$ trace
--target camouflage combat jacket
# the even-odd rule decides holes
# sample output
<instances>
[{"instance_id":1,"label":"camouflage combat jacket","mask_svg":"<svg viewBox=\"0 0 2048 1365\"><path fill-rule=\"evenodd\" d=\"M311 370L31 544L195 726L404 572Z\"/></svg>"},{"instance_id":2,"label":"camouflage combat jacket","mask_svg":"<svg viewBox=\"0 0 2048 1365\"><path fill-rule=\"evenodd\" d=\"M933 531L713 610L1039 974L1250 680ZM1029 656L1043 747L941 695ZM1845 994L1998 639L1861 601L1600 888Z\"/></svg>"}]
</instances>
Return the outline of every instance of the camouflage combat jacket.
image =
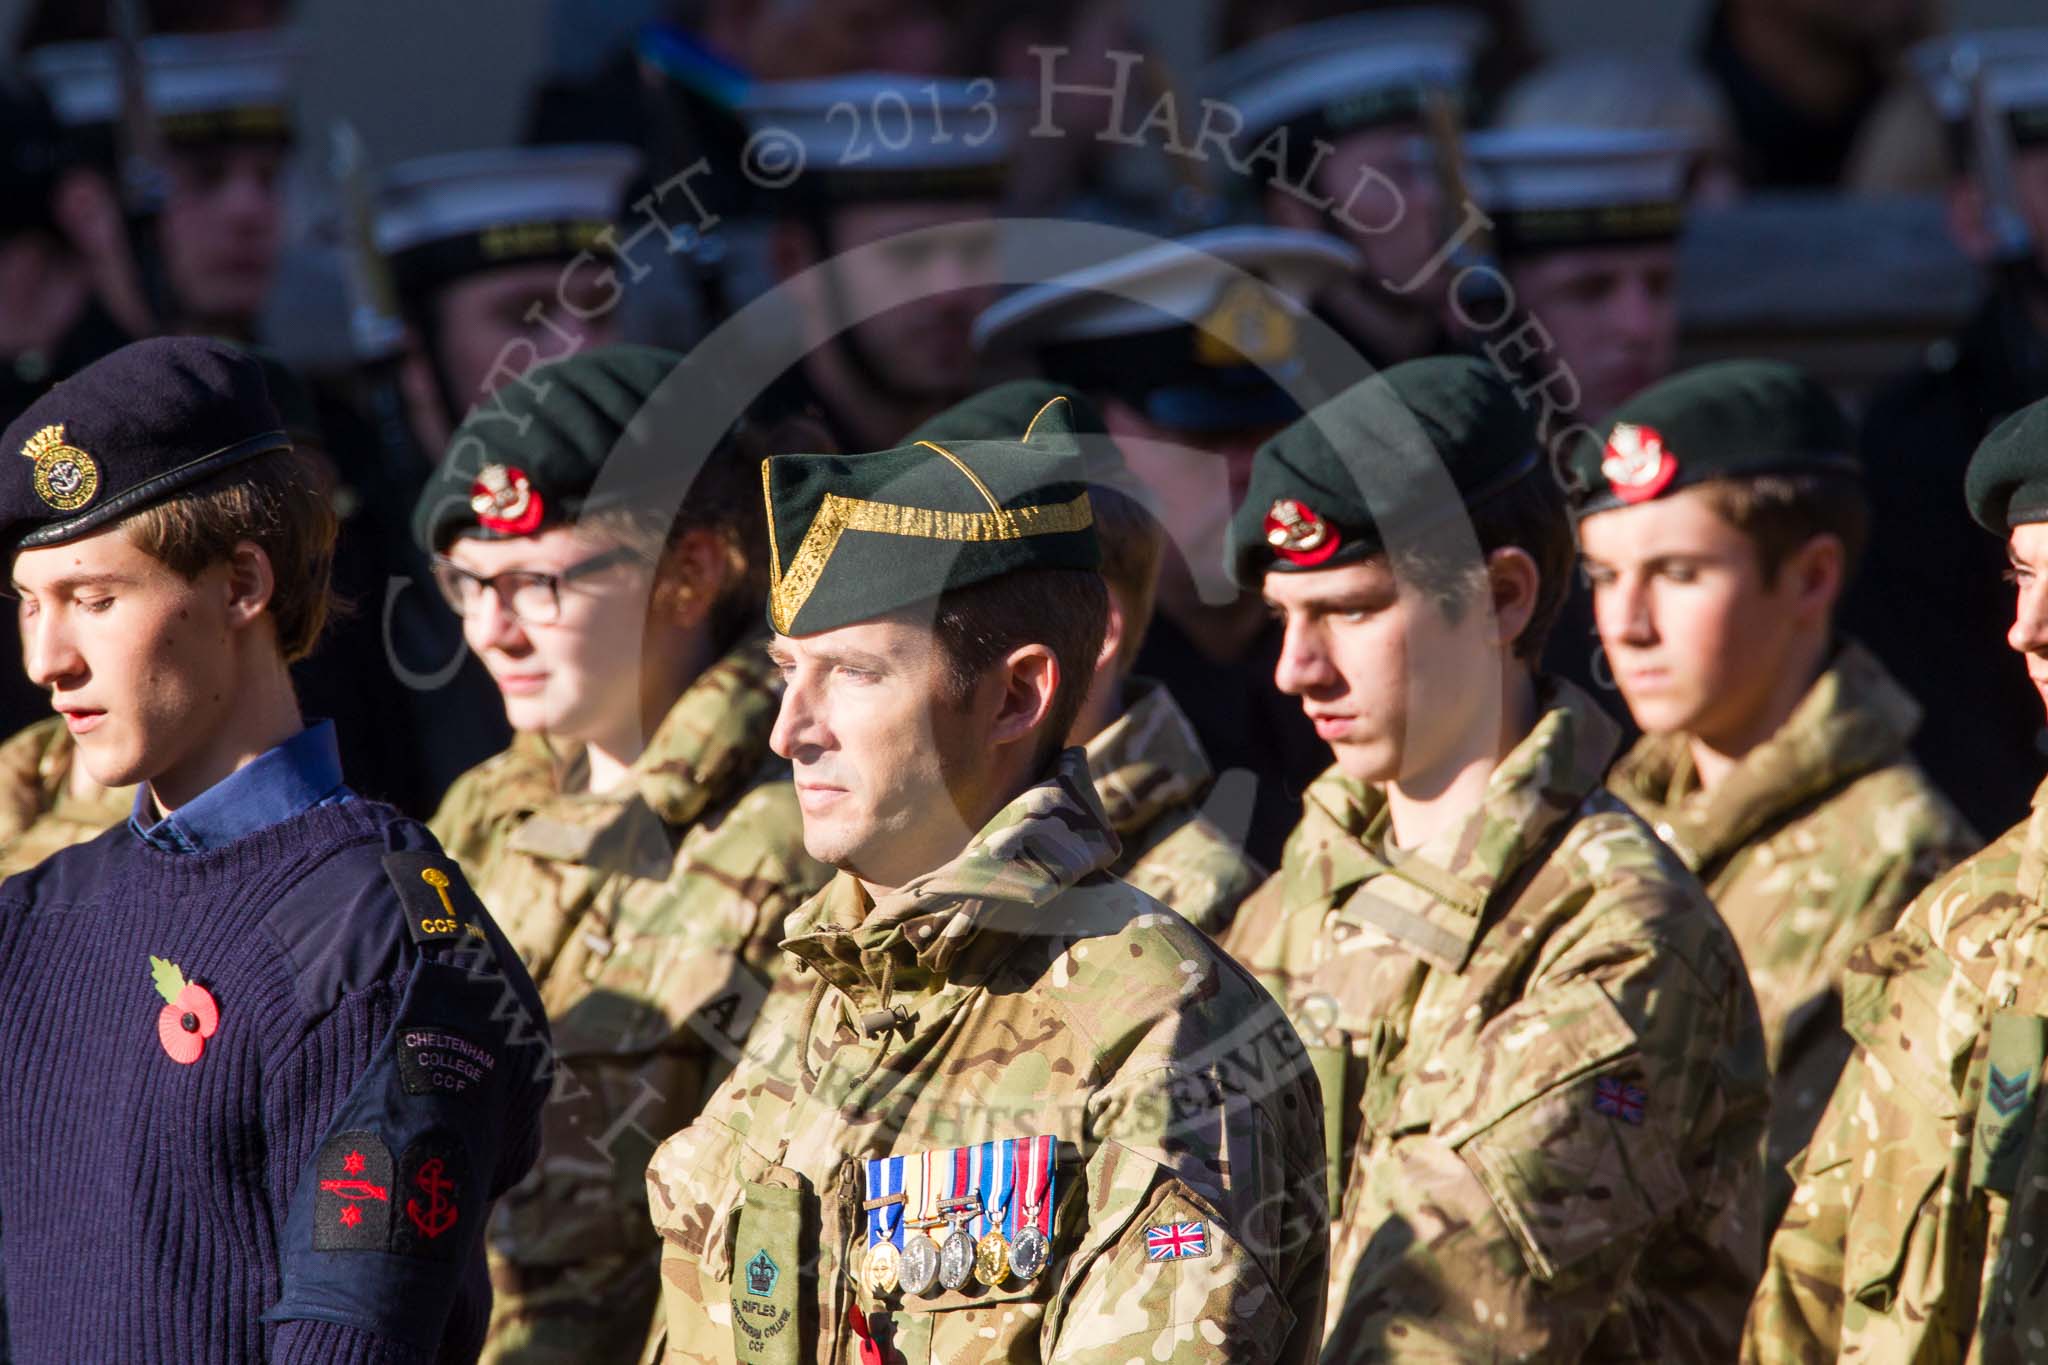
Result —
<instances>
[{"instance_id":1,"label":"camouflage combat jacket","mask_svg":"<svg viewBox=\"0 0 2048 1365\"><path fill-rule=\"evenodd\" d=\"M1695 879L1600 782L1620 739L1616 725L1570 684L1556 683L1549 711L1494 771L1479 810L1414 851L1393 851L1382 792L1331 772L1312 785L1280 872L1247 902L1226 945L1289 1007L1334 1105L1328 1148L1336 1187L1327 1359L1726 1361L1761 1263L1761 1147L1769 1098L1759 1022L1737 951Z\"/></svg>"},{"instance_id":2,"label":"camouflage combat jacket","mask_svg":"<svg viewBox=\"0 0 2048 1365\"><path fill-rule=\"evenodd\" d=\"M1685 736L1645 737L1609 773L1609 783L1702 880L1741 952L1759 1005L1773 1084L1768 1166L1774 1178L1807 1142L1852 1048L1841 1022L1839 977L1853 949L1892 926L1905 906L1936 877L1982 844L1906 753L1920 709L1861 646L1845 643L1778 732L1742 758L1710 793L1699 790Z\"/></svg>"},{"instance_id":3,"label":"camouflage combat jacket","mask_svg":"<svg viewBox=\"0 0 2048 1365\"><path fill-rule=\"evenodd\" d=\"M74 795L69 784L77 748L61 716L53 716L27 728L0 744L0 878L33 867L59 850L91 839L127 819L133 808L135 787L108 789L94 786L89 797Z\"/></svg>"},{"instance_id":4,"label":"camouflage combat jacket","mask_svg":"<svg viewBox=\"0 0 2048 1365\"><path fill-rule=\"evenodd\" d=\"M527 739L458 780L433 823L466 864L477 892L529 967L548 1013L557 1055L557 1083L543 1116L543 1146L534 1173L498 1203L487 1238L495 1298L484 1362L632 1362L645 1345L657 1310L659 1249L645 1204L644 1166L658 1141L690 1122L734 1056L775 973L782 920L830 874L804 854L794 791L767 746L780 690L757 642L748 642L703 673L673 706L624 783L604 795L575 790L580 759L558 781L544 745Z\"/></svg>"},{"instance_id":5,"label":"camouflage combat jacket","mask_svg":"<svg viewBox=\"0 0 2048 1365\"><path fill-rule=\"evenodd\" d=\"M1003 809L953 861L873 903L846 873L792 917L784 949L806 974L780 982L739 1067L691 1128L665 1142L648 1171L650 1202L663 1239L667 1363L749 1360L864 1361L863 1334L886 1361L1311 1361L1320 1338L1327 1243L1315 1085L1288 1022L1242 970L1182 918L1107 873L1118 853L1079 749L1066 750L1052 774ZM926 1296L874 1291L852 1278L864 1269L865 1161L1041 1135L1057 1140L1049 1264L1037 1275ZM799 1225L802 1268L756 1264L776 1218ZM735 1317L750 1349L735 1350ZM755 1301L766 1282L780 1298Z\"/></svg>"},{"instance_id":6,"label":"camouflage combat jacket","mask_svg":"<svg viewBox=\"0 0 2048 1365\"><path fill-rule=\"evenodd\" d=\"M1086 744L1086 753L1099 799L1124 851L1109 871L1170 907L1211 935L1221 936L1242 901L1263 879L1265 871L1203 813L1202 805L1214 784L1214 775L1189 721L1163 685L1141 678L1132 682L1126 712Z\"/></svg>"},{"instance_id":7,"label":"camouflage combat jacket","mask_svg":"<svg viewBox=\"0 0 2048 1365\"><path fill-rule=\"evenodd\" d=\"M2040 1083L2048 1009L2048 784L2036 791L2031 817L1925 890L1894 927L1853 954L1844 979L1845 1023L1857 1046L1801 1162L1793 1201L1770 1246L1766 1271L1745 1327L1744 1360L1759 1362L1881 1362L1886 1365L2040 1360L2048 1356L2048 1132Z\"/></svg>"}]
</instances>

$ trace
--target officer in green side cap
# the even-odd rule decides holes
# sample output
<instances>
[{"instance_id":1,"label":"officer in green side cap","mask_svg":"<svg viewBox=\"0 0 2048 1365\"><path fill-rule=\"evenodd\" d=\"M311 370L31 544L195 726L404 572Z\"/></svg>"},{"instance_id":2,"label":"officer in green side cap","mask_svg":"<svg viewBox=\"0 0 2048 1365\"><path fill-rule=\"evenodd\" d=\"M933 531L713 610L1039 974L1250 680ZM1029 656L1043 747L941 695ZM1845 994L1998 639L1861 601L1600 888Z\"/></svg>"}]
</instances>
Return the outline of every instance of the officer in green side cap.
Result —
<instances>
[{"instance_id":1,"label":"officer in green side cap","mask_svg":"<svg viewBox=\"0 0 2048 1365\"><path fill-rule=\"evenodd\" d=\"M1798 1167L1794 1199L1769 1246L1765 1273L1745 1326L1743 1360L1765 1363L1856 1358L1895 1360L2019 1358L2028 1329L2048 1312L2048 1243L2032 1233L2048 1209L2048 1138L2035 1118L2048 1042L2048 938L2042 931L2048 840L2044 786L2034 797L2034 814L1927 888L1894 928L1851 957L1843 987L1846 1026L1856 1045ZM2018 594L2006 643L2021 655L2036 695L2048 700L2048 400L2024 408L1990 432L1968 464L1964 487L1970 514L2003 542Z\"/></svg>"},{"instance_id":2,"label":"officer in green side cap","mask_svg":"<svg viewBox=\"0 0 2048 1365\"><path fill-rule=\"evenodd\" d=\"M1982 844L1906 752L1922 710L1870 652L1834 632L1834 609L1864 547L1868 509L1849 422L1828 390L1790 364L1738 361L1702 366L1649 388L1572 451L1573 499L1596 624L1619 691L1645 735L1610 771L1608 782L1703 881L1740 949L1759 1003L1774 1081L1768 1168L1773 1222L1791 1191L1783 1166L1806 1144L1850 1050L1837 983L1852 952L1891 924L1928 882Z\"/></svg>"},{"instance_id":3,"label":"officer in green side cap","mask_svg":"<svg viewBox=\"0 0 2048 1365\"><path fill-rule=\"evenodd\" d=\"M772 457L762 474L770 528L770 652L786 683L772 746L793 763L806 847L840 875L789 918L782 948L792 966L764 1009L747 1054L695 1123L663 1144L649 1169L649 1202L663 1238L662 1287L671 1360L1124 1359L1308 1362L1320 1344L1326 1240L1317 1096L1291 1029L1246 973L1176 913L1110 874L1120 850L1080 750L1067 746L1101 651L1107 605L1088 483L1063 402L1055 400L1004 439L927 440L869 455Z\"/></svg>"},{"instance_id":4,"label":"officer in green side cap","mask_svg":"<svg viewBox=\"0 0 2048 1365\"><path fill-rule=\"evenodd\" d=\"M1565 499L1507 382L1476 358L1432 358L1399 365L1336 396L1262 447L1230 534L1234 574L1262 592L1286 627L1276 685L1300 700L1336 761L1310 789L1280 872L1247 902L1225 944L1290 1010L1328 1100L1325 1150L1336 1204L1325 1359L1727 1359L1757 1268L1766 1075L1755 1005L1737 951L1696 881L1601 782L1621 734L1587 695L1535 668L1573 563Z\"/></svg>"},{"instance_id":5,"label":"officer in green side cap","mask_svg":"<svg viewBox=\"0 0 2048 1365\"><path fill-rule=\"evenodd\" d=\"M691 1121L740 1046L777 961L782 919L830 875L806 856L788 766L768 751L779 686L759 636L767 557L758 468L773 438L746 426L687 450L676 399L661 395L681 357L657 348L615 345L544 366L464 422L419 500L414 529L470 646L495 680L515 736L509 748L458 778L431 822L536 978L567 1081L545 1110L539 1175L500 1201L489 1250L495 1296L483 1361L635 1362L657 1315L658 1241L646 1217L644 1169L656 1141ZM638 477L642 464L690 475L669 491Z\"/></svg>"},{"instance_id":6,"label":"officer in green side cap","mask_svg":"<svg viewBox=\"0 0 2048 1365\"><path fill-rule=\"evenodd\" d=\"M1203 812L1217 779L1192 722L1162 681L1133 674L1152 618L1167 537L1105 427L1101 411L1083 395L1042 380L1018 380L997 386L941 414L911 434L941 442L1000 438L1023 428L1051 401L1064 404L1082 448L1107 600L1104 635L1082 705L1068 734L1068 743L1085 748L1096 791L1123 849L1110 871L1163 902L1209 934L1220 936L1241 901L1266 875L1235 837Z\"/></svg>"}]
</instances>

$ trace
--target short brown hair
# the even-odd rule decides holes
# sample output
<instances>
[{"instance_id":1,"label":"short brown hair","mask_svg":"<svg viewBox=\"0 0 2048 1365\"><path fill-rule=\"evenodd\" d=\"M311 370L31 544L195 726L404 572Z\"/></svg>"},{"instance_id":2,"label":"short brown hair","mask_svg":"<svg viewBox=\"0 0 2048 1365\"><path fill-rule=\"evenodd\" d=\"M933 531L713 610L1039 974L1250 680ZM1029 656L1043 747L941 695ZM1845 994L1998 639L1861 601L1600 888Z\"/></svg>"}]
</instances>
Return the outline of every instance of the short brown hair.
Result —
<instances>
[{"instance_id":1,"label":"short brown hair","mask_svg":"<svg viewBox=\"0 0 2048 1365\"><path fill-rule=\"evenodd\" d=\"M191 582L213 565L230 561L237 545L246 541L261 547L270 563L276 584L268 607L285 663L296 663L311 653L333 609L331 580L338 522L326 482L312 456L292 450L255 458L221 472L170 499L134 514L122 523L135 545Z\"/></svg>"},{"instance_id":2,"label":"short brown hair","mask_svg":"<svg viewBox=\"0 0 2048 1365\"><path fill-rule=\"evenodd\" d=\"M1844 583L1854 575L1867 545L1870 515L1868 500L1860 479L1844 474L1798 473L1719 479L1697 485L1705 500L1723 520L1750 539L1756 549L1765 587L1774 587L1780 570L1793 553L1819 535L1833 535L1844 549Z\"/></svg>"},{"instance_id":3,"label":"short brown hair","mask_svg":"<svg viewBox=\"0 0 2048 1365\"><path fill-rule=\"evenodd\" d=\"M1515 547L1530 555L1539 572L1536 601L1528 622L1513 643L1514 657L1533 665L1539 660L1567 596L1577 549L1563 491L1542 467L1467 513L1481 562L1475 564L1463 556L1429 551L1404 553L1394 561L1396 572L1409 577L1433 597L1446 616L1455 621L1486 582L1484 561L1495 550Z\"/></svg>"},{"instance_id":4,"label":"short brown hair","mask_svg":"<svg viewBox=\"0 0 2048 1365\"><path fill-rule=\"evenodd\" d=\"M1116 488L1092 484L1089 496L1102 557L1101 575L1118 598L1125 616L1125 632L1118 658L1119 668L1131 668L1155 610L1157 583L1165 542L1163 525L1133 496Z\"/></svg>"},{"instance_id":5,"label":"short brown hair","mask_svg":"<svg viewBox=\"0 0 2048 1365\"><path fill-rule=\"evenodd\" d=\"M1107 624L1107 586L1101 574L1090 570L1041 568L1017 571L946 593L937 600L931 619L936 638L949 663L949 701L963 703L990 668L1016 647L1034 643L1046 645L1058 662L1059 680L1035 767L1041 768L1064 746L1090 687Z\"/></svg>"},{"instance_id":6,"label":"short brown hair","mask_svg":"<svg viewBox=\"0 0 2048 1365\"><path fill-rule=\"evenodd\" d=\"M674 515L636 505L590 513L576 524L613 535L657 565L654 593L657 602L684 587L673 573L675 552L687 536L700 531L717 536L725 552L727 572L706 620L712 645L721 655L762 627L767 589L767 535L759 472L762 460L772 454L829 448L830 438L814 423L798 417L764 425L742 417L703 462Z\"/></svg>"}]
</instances>

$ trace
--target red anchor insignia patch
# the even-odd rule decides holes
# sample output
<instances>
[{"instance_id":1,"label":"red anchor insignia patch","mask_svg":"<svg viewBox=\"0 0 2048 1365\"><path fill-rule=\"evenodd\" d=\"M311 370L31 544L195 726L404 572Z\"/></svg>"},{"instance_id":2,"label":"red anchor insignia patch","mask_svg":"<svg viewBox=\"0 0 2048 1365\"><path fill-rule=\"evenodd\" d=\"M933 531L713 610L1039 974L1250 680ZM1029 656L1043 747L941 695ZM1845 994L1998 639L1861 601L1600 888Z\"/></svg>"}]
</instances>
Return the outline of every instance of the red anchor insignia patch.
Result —
<instances>
[{"instance_id":1,"label":"red anchor insignia patch","mask_svg":"<svg viewBox=\"0 0 2048 1365\"><path fill-rule=\"evenodd\" d=\"M1327 521L1306 504L1298 500L1283 498L1273 501L1264 523L1266 541L1278 556L1296 565L1310 567L1324 563L1333 556L1341 544L1341 536Z\"/></svg>"},{"instance_id":2,"label":"red anchor insignia patch","mask_svg":"<svg viewBox=\"0 0 2048 1365\"><path fill-rule=\"evenodd\" d=\"M472 486L471 507L483 528L502 534L516 536L530 534L539 528L545 516L545 504L526 472L518 467L492 463L484 465Z\"/></svg>"},{"instance_id":3,"label":"red anchor insignia patch","mask_svg":"<svg viewBox=\"0 0 2048 1365\"><path fill-rule=\"evenodd\" d=\"M215 1034L219 1023L218 1003L204 986L187 980L179 965L152 955L149 960L153 985L166 1002L157 1017L158 1037L167 1054L178 1064L187 1065L197 1062L203 1054L206 1041Z\"/></svg>"},{"instance_id":4,"label":"red anchor insignia patch","mask_svg":"<svg viewBox=\"0 0 2048 1365\"><path fill-rule=\"evenodd\" d=\"M1601 471L1618 499L1625 503L1634 504L1655 498L1669 485L1678 472L1678 463L1655 428L1627 423L1616 423L1607 441Z\"/></svg>"}]
</instances>

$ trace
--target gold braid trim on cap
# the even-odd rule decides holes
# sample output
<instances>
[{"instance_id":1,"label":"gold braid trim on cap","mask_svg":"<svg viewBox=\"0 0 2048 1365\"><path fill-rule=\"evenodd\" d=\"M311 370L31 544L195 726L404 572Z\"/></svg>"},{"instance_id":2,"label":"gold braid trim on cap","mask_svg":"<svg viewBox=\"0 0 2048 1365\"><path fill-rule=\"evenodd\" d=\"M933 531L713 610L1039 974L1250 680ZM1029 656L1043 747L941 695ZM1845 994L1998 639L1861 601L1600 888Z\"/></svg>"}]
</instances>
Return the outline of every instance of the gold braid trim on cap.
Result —
<instances>
[{"instance_id":1,"label":"gold braid trim on cap","mask_svg":"<svg viewBox=\"0 0 2048 1365\"><path fill-rule=\"evenodd\" d=\"M821 579L827 562L846 531L860 531L958 543L995 542L1082 531L1093 525L1092 509L1085 491L1066 503L971 513L954 512L827 495L784 573L770 520L771 618L777 631L785 634ZM768 472L764 461L764 490Z\"/></svg>"}]
</instances>

